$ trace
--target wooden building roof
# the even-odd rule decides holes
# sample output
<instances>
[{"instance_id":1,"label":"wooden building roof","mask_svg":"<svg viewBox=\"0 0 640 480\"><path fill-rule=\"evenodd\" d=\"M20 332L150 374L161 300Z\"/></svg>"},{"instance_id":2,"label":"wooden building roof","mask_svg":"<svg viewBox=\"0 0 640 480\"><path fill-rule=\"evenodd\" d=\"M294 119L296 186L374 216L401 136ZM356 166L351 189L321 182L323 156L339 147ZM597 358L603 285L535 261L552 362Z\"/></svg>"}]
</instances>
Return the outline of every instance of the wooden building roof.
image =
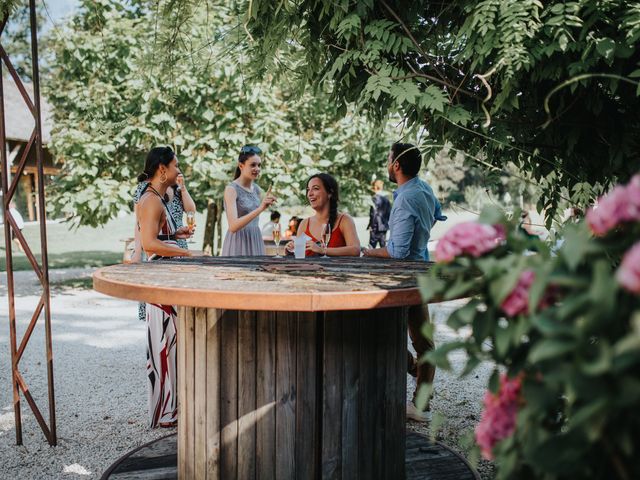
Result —
<instances>
[{"instance_id":1,"label":"wooden building roof","mask_svg":"<svg viewBox=\"0 0 640 480\"><path fill-rule=\"evenodd\" d=\"M7 139L22 142L28 142L34 127L34 120L21 94L11 76L3 76L3 85L5 116L5 127ZM41 99L43 144L48 144L51 138L52 118L52 110L51 106L45 99ZM25 87L31 99L33 100L33 85L30 83L25 83Z\"/></svg>"}]
</instances>

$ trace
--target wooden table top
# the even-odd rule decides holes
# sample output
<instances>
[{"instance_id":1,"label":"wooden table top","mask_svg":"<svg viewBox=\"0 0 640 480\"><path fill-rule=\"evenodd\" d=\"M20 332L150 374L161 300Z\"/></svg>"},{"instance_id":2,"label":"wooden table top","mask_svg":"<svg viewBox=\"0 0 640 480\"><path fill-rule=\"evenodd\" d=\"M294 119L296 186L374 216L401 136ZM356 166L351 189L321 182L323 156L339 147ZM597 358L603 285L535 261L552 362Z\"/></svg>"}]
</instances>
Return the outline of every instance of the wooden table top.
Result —
<instances>
[{"instance_id":1,"label":"wooden table top","mask_svg":"<svg viewBox=\"0 0 640 480\"><path fill-rule=\"evenodd\" d=\"M153 303L238 310L307 311L353 310L416 305L422 303L416 282L417 275L427 273L433 264L427 262L348 257L292 259L278 259L271 257L190 257L162 260L146 263L108 266L98 270L93 274L94 290L116 297Z\"/></svg>"}]
</instances>

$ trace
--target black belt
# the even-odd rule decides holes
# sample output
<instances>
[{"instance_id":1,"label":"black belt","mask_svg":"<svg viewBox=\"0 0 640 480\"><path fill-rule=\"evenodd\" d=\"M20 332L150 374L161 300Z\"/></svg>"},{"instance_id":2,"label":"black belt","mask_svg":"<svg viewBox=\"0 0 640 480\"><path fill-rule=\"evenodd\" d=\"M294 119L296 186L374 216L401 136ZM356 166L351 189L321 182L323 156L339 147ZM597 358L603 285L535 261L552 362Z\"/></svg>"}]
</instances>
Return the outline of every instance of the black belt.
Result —
<instances>
[{"instance_id":1,"label":"black belt","mask_svg":"<svg viewBox=\"0 0 640 480\"><path fill-rule=\"evenodd\" d=\"M173 241L177 240L177 239L175 234L161 234L157 236L157 239L163 241Z\"/></svg>"}]
</instances>

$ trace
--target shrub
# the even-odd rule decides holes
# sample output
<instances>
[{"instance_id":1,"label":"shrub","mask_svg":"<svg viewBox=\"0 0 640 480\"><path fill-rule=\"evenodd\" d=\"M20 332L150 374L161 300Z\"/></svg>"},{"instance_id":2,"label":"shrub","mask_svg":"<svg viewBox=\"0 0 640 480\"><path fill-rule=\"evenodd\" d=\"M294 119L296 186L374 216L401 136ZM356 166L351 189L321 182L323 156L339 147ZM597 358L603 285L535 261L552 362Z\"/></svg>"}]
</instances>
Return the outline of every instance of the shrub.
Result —
<instances>
[{"instance_id":1,"label":"shrub","mask_svg":"<svg viewBox=\"0 0 640 480\"><path fill-rule=\"evenodd\" d=\"M468 362L460 375L468 375L483 361L493 362L494 370L489 382L482 421L475 433L485 458L495 458L499 478L535 479L625 479L640 478L640 463L636 459L640 444L640 262L640 197L635 189L640 185L640 176L636 176L628 185L614 190L614 197L599 200L602 207L588 212L587 221L567 226L563 232L565 241L557 252L539 240L526 238L515 223L492 211L484 211L478 222L488 227L470 230L483 233L483 246L490 228L503 235L478 255L476 250L442 248L447 263L437 263L428 275L419 280L425 300L456 298L468 294L472 300L449 316L448 325L455 329L470 327L471 333L460 341L440 346L424 358L443 368L450 366L446 355L455 350L465 350ZM511 386L505 398L504 385ZM454 250L458 252L452 260L449 253Z\"/></svg>"}]
</instances>

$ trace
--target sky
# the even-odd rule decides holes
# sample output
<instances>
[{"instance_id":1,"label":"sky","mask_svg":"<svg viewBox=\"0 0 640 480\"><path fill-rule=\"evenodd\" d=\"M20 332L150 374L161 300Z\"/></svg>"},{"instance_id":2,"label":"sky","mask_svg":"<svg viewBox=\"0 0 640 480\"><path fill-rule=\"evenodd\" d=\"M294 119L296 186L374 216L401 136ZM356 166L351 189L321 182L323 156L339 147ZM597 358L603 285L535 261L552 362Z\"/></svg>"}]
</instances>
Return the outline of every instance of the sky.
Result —
<instances>
[{"instance_id":1,"label":"sky","mask_svg":"<svg viewBox=\"0 0 640 480\"><path fill-rule=\"evenodd\" d=\"M46 7L45 15L47 23L45 29L47 30L53 26L51 22L59 22L64 17L72 13L79 3L79 0L39 0L37 4L37 8L42 8L43 3Z\"/></svg>"}]
</instances>

